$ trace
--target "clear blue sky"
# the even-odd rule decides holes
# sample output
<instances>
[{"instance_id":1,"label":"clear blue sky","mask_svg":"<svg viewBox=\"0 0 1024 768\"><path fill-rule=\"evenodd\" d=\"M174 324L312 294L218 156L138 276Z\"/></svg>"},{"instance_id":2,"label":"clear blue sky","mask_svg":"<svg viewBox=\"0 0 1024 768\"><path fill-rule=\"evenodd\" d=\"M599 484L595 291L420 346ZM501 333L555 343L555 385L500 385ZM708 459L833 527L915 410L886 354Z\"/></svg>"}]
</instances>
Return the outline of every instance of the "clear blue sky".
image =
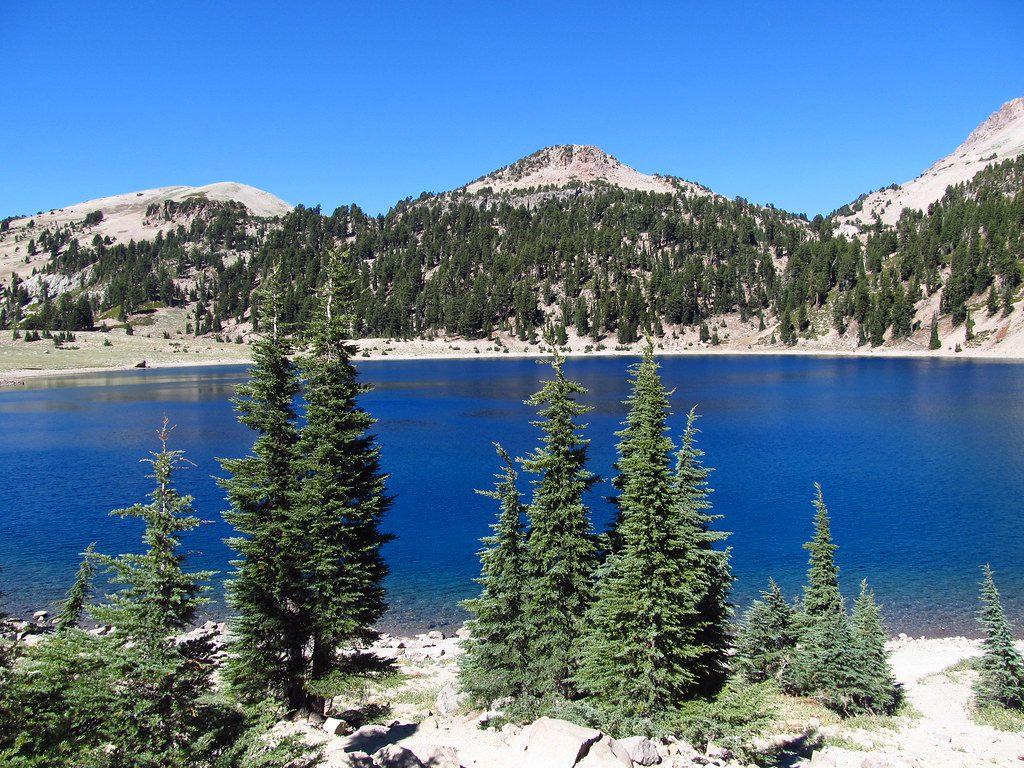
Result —
<instances>
[{"instance_id":1,"label":"clear blue sky","mask_svg":"<svg viewBox=\"0 0 1024 768\"><path fill-rule=\"evenodd\" d=\"M867 190L911 178L962 141L972 128L1009 99L1024 95L1024 1L732 2L601 3L395 2L330 3L236 2L33 3L4 0L0 4L0 215L26 213L147 187L232 180L264 188L291 203L320 204L326 212L351 201L376 214L408 195L451 189L549 144L594 143L640 171L673 174L702 183L722 193L809 214L826 213Z\"/></svg>"}]
</instances>

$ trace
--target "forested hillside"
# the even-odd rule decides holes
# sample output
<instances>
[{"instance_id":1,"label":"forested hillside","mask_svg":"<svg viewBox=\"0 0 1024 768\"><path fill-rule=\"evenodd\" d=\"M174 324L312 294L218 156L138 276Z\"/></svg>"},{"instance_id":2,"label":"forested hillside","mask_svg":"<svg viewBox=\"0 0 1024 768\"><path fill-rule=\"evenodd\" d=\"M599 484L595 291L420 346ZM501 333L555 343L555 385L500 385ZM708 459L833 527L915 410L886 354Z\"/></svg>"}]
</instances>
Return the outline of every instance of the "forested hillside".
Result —
<instances>
[{"instance_id":1,"label":"forested hillside","mask_svg":"<svg viewBox=\"0 0 1024 768\"><path fill-rule=\"evenodd\" d=\"M282 319L302 329L309 320L312 297L322 280L325 253L339 250L358 279L357 332L364 337L414 338L449 337L533 340L549 334L563 344L571 335L607 344L632 344L645 335L668 339L699 331L699 341L716 344L742 325L758 344L830 343L849 347L898 343L916 334L924 344L934 316L948 329L961 327L964 344L977 340L972 327L982 314L992 319L986 335L999 335L998 322L1014 311L1024 253L1024 159L989 165L969 183L952 187L926 213L907 209L893 227L877 222L859 236L836 235L835 219L818 216L811 220L679 182L673 192L630 190L600 180L495 192L483 179L457 192L402 201L384 216L368 216L356 206L338 208L331 216L301 205L278 219L257 217L239 202L199 199L148 205L147 224L166 223L154 239L120 242L90 232L89 223L31 231L26 251L50 256L35 276L5 278L0 323L6 329L75 330L127 321L137 312L172 307L182 312L181 335L232 333L245 337L260 326L253 306L255 289L270 271L278 271L287 287Z\"/></svg>"}]
</instances>

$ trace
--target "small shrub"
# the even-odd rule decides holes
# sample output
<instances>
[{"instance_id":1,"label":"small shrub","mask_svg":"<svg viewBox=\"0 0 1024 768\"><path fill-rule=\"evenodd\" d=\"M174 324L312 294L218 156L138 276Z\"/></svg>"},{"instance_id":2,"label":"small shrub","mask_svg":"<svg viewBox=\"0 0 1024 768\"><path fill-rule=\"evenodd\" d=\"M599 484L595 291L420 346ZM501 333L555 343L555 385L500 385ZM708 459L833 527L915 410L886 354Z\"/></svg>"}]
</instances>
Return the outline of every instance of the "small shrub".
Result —
<instances>
[{"instance_id":1,"label":"small shrub","mask_svg":"<svg viewBox=\"0 0 1024 768\"><path fill-rule=\"evenodd\" d=\"M712 742L732 750L741 760L748 761L753 757L749 752L749 745L752 740L766 732L773 724L776 718L774 702L778 694L777 686L769 682L750 685L732 682L715 699L686 702L681 708L675 728L680 733L692 744L704 744Z\"/></svg>"}]
</instances>

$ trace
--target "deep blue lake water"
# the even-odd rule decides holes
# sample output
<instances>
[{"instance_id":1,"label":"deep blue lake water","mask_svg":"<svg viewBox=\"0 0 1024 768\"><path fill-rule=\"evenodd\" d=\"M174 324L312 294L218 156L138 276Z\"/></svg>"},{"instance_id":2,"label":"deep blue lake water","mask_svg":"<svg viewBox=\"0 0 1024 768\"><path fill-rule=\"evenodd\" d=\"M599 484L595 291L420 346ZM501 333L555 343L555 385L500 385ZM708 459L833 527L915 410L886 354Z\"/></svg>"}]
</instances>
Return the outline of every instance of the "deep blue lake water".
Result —
<instances>
[{"instance_id":1,"label":"deep blue lake water","mask_svg":"<svg viewBox=\"0 0 1024 768\"><path fill-rule=\"evenodd\" d=\"M986 362L848 358L686 356L662 358L662 374L673 395L675 436L691 403L699 403L702 448L712 473L714 510L724 517L736 580L733 600L742 610L773 575L791 598L799 591L807 565L802 543L811 535L813 482L821 482L831 512L844 591L852 596L863 576L873 583L891 630L922 634L973 633L981 563L991 562L1010 618L1024 628L1024 364ZM63 595L88 542L111 554L139 549L137 522L110 518L108 511L144 500L150 488L142 458L157 447L155 432L165 414L176 427L172 440L197 466L178 475L178 490L193 494L198 515L211 522L186 539L191 567L229 572L223 494L212 477L222 474L215 457L245 455L254 436L235 421L228 398L246 370L237 366L52 377L0 392L0 464L6 469L0 499L0 586L11 614L49 606ZM478 542L494 518L496 503L473 490L490 488L499 466L491 443L498 440L515 456L534 449L539 431L529 425L534 410L522 404L551 369L521 358L435 361L363 361L358 369L375 388L362 402L374 414L395 504L385 526L398 538L387 546L391 611L383 624L398 630L457 624L464 618L457 601L475 594ZM565 370L588 388L591 470L610 477L617 431L625 414L627 358L570 359ZM606 483L590 497L594 525L602 530L610 516Z\"/></svg>"}]
</instances>

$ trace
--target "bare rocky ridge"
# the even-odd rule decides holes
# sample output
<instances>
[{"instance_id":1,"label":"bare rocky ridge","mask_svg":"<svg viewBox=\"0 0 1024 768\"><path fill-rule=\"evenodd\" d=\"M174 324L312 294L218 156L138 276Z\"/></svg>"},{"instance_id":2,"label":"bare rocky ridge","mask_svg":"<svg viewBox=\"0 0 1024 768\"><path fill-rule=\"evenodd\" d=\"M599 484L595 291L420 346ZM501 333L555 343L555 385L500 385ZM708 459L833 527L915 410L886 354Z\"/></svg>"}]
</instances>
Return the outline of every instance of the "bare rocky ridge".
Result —
<instances>
[{"instance_id":1,"label":"bare rocky ridge","mask_svg":"<svg viewBox=\"0 0 1024 768\"><path fill-rule=\"evenodd\" d=\"M14 272L24 277L47 262L50 254L40 251L33 256L28 254L28 240L45 229L72 227L81 230L79 237L85 243L96 234L120 242L154 239L161 230L166 231L178 223L159 218L147 219L146 210L152 204L161 204L166 200L181 202L193 198L203 198L214 201L234 201L242 203L253 215L263 217L282 216L293 208L269 192L234 182L220 182L200 187L175 186L152 189L106 197L80 203L11 221L9 231L0 234L0 274L7 276ZM103 213L103 219L94 225L84 226L85 216L98 211Z\"/></svg>"},{"instance_id":2,"label":"bare rocky ridge","mask_svg":"<svg viewBox=\"0 0 1024 768\"><path fill-rule=\"evenodd\" d=\"M711 190L693 183L669 177L644 174L626 165L597 147L585 145L562 145L544 148L512 164L474 181L461 189L471 195L488 188L497 194L549 187L561 188L594 183L640 191L711 195Z\"/></svg>"},{"instance_id":3,"label":"bare rocky ridge","mask_svg":"<svg viewBox=\"0 0 1024 768\"><path fill-rule=\"evenodd\" d=\"M894 225L905 208L927 210L928 206L942 197L947 187L968 181L989 164L1013 158L1024 153L1024 96L1006 103L973 131L963 143L950 154L936 162L916 178L893 188L887 188L870 194L853 206L860 208L853 215L838 217L839 231L849 235L857 234L862 226L871 226L877 216L884 224Z\"/></svg>"}]
</instances>

